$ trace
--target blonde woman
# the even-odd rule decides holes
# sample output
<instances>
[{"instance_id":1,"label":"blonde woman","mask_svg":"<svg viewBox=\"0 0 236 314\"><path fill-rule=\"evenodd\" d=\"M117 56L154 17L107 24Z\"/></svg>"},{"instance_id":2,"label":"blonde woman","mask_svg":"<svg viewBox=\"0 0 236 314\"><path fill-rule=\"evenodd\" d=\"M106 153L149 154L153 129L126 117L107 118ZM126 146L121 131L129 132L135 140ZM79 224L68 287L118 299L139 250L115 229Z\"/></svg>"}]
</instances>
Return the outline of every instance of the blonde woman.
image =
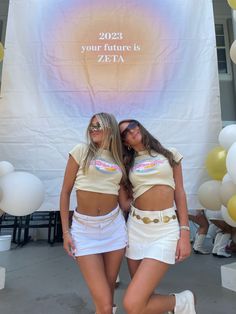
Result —
<instances>
[{"instance_id":1,"label":"blonde woman","mask_svg":"<svg viewBox=\"0 0 236 314\"><path fill-rule=\"evenodd\" d=\"M96 314L111 314L115 312L115 307L113 303L113 295L117 277L124 252L127 242L127 235L125 221L118 205L118 195L121 179L126 176L122 161L122 147L118 125L113 115L106 113L97 113L91 119L87 130L88 144L78 144L70 151L61 192L60 203L60 210L63 230L64 248L69 255L74 256L78 264L91 293L92 298L96 308ZM75 186L77 199L77 207L73 214L72 225L70 230L69 221L69 209L70 197L73 186Z\"/></svg>"},{"instance_id":2,"label":"blonde woman","mask_svg":"<svg viewBox=\"0 0 236 314\"><path fill-rule=\"evenodd\" d=\"M124 145L124 159L130 182L133 198L127 225L128 231L128 245L126 251L131 280L124 297L124 307L127 314L155 314L169 312L177 314L195 314L194 295L188 290L170 295L154 294L155 290L171 264L186 259L191 253L190 238L190 233L185 193L183 186L181 165L182 155L175 149L166 149L137 120L124 120L119 123L121 135ZM127 207L127 195L123 192L121 207ZM177 213L175 212L174 201L177 208Z\"/></svg>"}]
</instances>

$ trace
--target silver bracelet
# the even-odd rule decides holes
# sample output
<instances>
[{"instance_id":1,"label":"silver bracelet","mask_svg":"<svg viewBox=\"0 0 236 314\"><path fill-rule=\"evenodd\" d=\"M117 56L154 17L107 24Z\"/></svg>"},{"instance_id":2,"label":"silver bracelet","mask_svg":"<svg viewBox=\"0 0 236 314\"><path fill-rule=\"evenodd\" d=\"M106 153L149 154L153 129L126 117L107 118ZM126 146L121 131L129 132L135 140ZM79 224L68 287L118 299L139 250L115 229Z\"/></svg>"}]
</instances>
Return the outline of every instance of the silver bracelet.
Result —
<instances>
[{"instance_id":1,"label":"silver bracelet","mask_svg":"<svg viewBox=\"0 0 236 314\"><path fill-rule=\"evenodd\" d=\"M180 230L183 230L190 231L190 227L186 225L181 225L180 228Z\"/></svg>"}]
</instances>

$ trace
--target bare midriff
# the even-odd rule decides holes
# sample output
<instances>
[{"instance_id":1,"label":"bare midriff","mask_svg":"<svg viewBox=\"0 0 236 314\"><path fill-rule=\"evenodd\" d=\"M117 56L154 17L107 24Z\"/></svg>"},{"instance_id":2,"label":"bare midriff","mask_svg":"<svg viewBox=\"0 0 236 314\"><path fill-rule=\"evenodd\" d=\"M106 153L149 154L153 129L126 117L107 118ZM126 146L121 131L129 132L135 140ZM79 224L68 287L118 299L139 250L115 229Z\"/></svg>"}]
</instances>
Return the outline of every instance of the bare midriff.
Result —
<instances>
[{"instance_id":1,"label":"bare midriff","mask_svg":"<svg viewBox=\"0 0 236 314\"><path fill-rule=\"evenodd\" d=\"M169 186L165 185L155 185L136 199L134 203L134 206L139 209L142 210L152 211L157 210L162 210L173 207L174 201L174 189Z\"/></svg>"},{"instance_id":2,"label":"bare midriff","mask_svg":"<svg viewBox=\"0 0 236 314\"><path fill-rule=\"evenodd\" d=\"M118 203L118 196L116 195L100 193L87 191L78 190L76 191L77 201L77 212L78 212L85 215L92 216L99 216L108 214L110 212L117 207Z\"/></svg>"}]
</instances>

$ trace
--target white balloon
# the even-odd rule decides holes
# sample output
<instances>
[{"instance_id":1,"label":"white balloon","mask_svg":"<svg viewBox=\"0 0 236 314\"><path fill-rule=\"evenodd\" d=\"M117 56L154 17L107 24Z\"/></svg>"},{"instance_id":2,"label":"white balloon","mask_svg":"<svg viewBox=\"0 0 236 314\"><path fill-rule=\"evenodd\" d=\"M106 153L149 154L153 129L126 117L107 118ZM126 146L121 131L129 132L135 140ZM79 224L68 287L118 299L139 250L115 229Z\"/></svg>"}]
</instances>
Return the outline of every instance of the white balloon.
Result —
<instances>
[{"instance_id":1,"label":"white balloon","mask_svg":"<svg viewBox=\"0 0 236 314\"><path fill-rule=\"evenodd\" d=\"M225 222L229 225L233 227L236 227L236 222L229 216L228 211L226 207L222 206L221 209L222 216Z\"/></svg>"},{"instance_id":2,"label":"white balloon","mask_svg":"<svg viewBox=\"0 0 236 314\"><path fill-rule=\"evenodd\" d=\"M232 181L232 179L228 173L226 173L222 180L222 183L229 182L227 181Z\"/></svg>"},{"instance_id":3,"label":"white balloon","mask_svg":"<svg viewBox=\"0 0 236 314\"><path fill-rule=\"evenodd\" d=\"M14 167L10 162L6 161L1 161L0 164L0 176L2 176L14 171Z\"/></svg>"},{"instance_id":4,"label":"white balloon","mask_svg":"<svg viewBox=\"0 0 236 314\"><path fill-rule=\"evenodd\" d=\"M225 181L227 182L222 183L220 189L220 198L223 205L227 207L227 204L229 200L232 196L236 194L236 184L235 184L231 181Z\"/></svg>"},{"instance_id":5,"label":"white balloon","mask_svg":"<svg viewBox=\"0 0 236 314\"><path fill-rule=\"evenodd\" d=\"M0 178L1 197L0 204L0 208L5 212L11 215L18 216L22 216L27 215L32 213L40 207L44 199L44 188L42 183L39 178L38 178L32 174L25 172L12 172Z\"/></svg>"},{"instance_id":6,"label":"white balloon","mask_svg":"<svg viewBox=\"0 0 236 314\"><path fill-rule=\"evenodd\" d=\"M220 193L221 181L214 180L210 180L202 184L199 188L198 193L198 197L199 201L204 208L212 210L220 210L221 206Z\"/></svg>"},{"instance_id":7,"label":"white balloon","mask_svg":"<svg viewBox=\"0 0 236 314\"><path fill-rule=\"evenodd\" d=\"M228 151L226 158L226 167L229 174L232 179L232 180L236 185L236 141L230 148Z\"/></svg>"},{"instance_id":8,"label":"white balloon","mask_svg":"<svg viewBox=\"0 0 236 314\"><path fill-rule=\"evenodd\" d=\"M231 60L234 62L232 63L236 63L236 41L235 39L230 48L230 54Z\"/></svg>"},{"instance_id":9,"label":"white balloon","mask_svg":"<svg viewBox=\"0 0 236 314\"><path fill-rule=\"evenodd\" d=\"M233 143L236 142L236 124L231 124L233 125L229 125L223 128L220 133L218 138L219 140L220 145L224 147L227 151Z\"/></svg>"}]
</instances>

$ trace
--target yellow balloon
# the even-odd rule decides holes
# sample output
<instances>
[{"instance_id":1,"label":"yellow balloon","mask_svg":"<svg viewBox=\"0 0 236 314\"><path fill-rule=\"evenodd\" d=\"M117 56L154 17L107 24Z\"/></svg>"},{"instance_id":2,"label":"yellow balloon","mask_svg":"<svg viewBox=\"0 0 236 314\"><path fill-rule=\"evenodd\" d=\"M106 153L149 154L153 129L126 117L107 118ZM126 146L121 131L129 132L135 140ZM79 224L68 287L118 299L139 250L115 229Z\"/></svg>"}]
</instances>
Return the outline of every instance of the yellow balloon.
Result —
<instances>
[{"instance_id":1,"label":"yellow balloon","mask_svg":"<svg viewBox=\"0 0 236 314\"><path fill-rule=\"evenodd\" d=\"M4 48L1 42L0 43L0 63L3 59L4 55Z\"/></svg>"},{"instance_id":2,"label":"yellow balloon","mask_svg":"<svg viewBox=\"0 0 236 314\"><path fill-rule=\"evenodd\" d=\"M227 204L228 213L231 218L236 222L236 195L235 195L231 197Z\"/></svg>"},{"instance_id":3,"label":"yellow balloon","mask_svg":"<svg viewBox=\"0 0 236 314\"><path fill-rule=\"evenodd\" d=\"M209 175L209 176L215 180L222 180L222 179L227 172L226 165L226 157L227 153L225 149L223 147L219 146L217 146L208 153L206 160L206 168Z\"/></svg>"},{"instance_id":4,"label":"yellow balloon","mask_svg":"<svg viewBox=\"0 0 236 314\"><path fill-rule=\"evenodd\" d=\"M227 0L229 5L232 9L236 9L236 0Z\"/></svg>"}]
</instances>

